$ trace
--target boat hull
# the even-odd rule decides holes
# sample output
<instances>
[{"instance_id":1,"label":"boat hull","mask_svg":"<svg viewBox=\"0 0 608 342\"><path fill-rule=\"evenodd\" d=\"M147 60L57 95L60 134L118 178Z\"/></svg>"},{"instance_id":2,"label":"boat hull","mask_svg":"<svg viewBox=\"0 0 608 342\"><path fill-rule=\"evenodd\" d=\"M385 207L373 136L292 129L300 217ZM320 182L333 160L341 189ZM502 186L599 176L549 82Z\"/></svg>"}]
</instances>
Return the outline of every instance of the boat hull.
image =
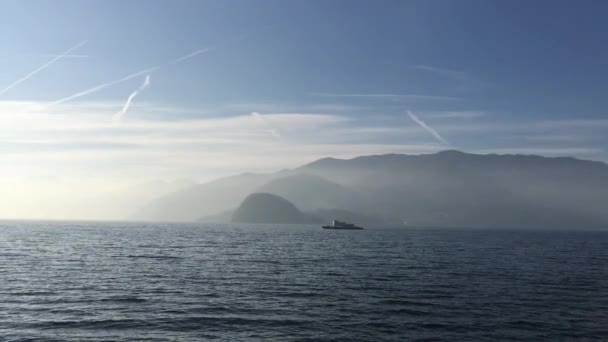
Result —
<instances>
[{"instance_id":1,"label":"boat hull","mask_svg":"<svg viewBox=\"0 0 608 342\"><path fill-rule=\"evenodd\" d=\"M342 227L326 226L322 226L323 229L327 229L342 230L362 230L365 228L359 227Z\"/></svg>"}]
</instances>

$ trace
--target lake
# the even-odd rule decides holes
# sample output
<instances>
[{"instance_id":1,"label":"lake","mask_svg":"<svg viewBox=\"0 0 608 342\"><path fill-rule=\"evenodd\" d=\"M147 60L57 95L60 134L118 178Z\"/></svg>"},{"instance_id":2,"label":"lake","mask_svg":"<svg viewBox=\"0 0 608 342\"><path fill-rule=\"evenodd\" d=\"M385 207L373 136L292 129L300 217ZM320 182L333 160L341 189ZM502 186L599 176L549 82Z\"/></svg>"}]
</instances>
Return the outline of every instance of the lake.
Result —
<instances>
[{"instance_id":1,"label":"lake","mask_svg":"<svg viewBox=\"0 0 608 342\"><path fill-rule=\"evenodd\" d=\"M13 222L0 222L0 335L3 341L162 341L239 340L301 341L506 340L608 340L608 232L438 229L369 229L361 231L324 230L317 226L172 224L69 222Z\"/></svg>"}]
</instances>

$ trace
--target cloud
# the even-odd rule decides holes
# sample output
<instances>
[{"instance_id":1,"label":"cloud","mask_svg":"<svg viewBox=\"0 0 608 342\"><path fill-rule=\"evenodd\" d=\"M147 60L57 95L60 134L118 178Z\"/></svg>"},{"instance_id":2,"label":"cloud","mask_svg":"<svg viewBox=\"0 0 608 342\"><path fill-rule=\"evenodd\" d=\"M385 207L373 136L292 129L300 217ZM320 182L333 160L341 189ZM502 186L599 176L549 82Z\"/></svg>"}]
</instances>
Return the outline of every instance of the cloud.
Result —
<instances>
[{"instance_id":1,"label":"cloud","mask_svg":"<svg viewBox=\"0 0 608 342\"><path fill-rule=\"evenodd\" d=\"M436 140L442 144L447 145L448 145L448 143L435 129L431 127L423 121L410 111L408 109L407 113L411 120L412 120L432 135Z\"/></svg>"},{"instance_id":2,"label":"cloud","mask_svg":"<svg viewBox=\"0 0 608 342\"><path fill-rule=\"evenodd\" d=\"M602 155L595 153L603 148L607 126L601 126L597 120L583 120L547 122L543 121L517 122L464 122L452 120L433 122L432 128L424 122L426 117L407 114L417 125L401 125L403 114L394 116L390 119L371 122L366 118L345 115L301 112L247 112L243 114L191 116L177 119L169 115L176 111L187 111L192 109L145 103L127 108L131 119L116 125L107 119L116 113L116 107L125 106L120 102L82 102L58 105L49 109L40 103L0 101L0 150L3 156L0 177L23 177L20 175L53 173L63 177L87 177L92 174L110 178L132 177L136 179L139 171L161 179L165 175L201 178L213 176L209 170L220 170L217 175L242 171L274 170L293 166L325 156L346 157L366 154L397 153L428 153L446 148L443 137L432 135L440 144L433 142L420 143L420 137L433 131L466 137L467 151L539 153L549 155L586 154L601 159ZM556 141L506 140L500 138L517 135L556 134L579 134L571 132L571 125L584 127L580 134L593 135L597 140L569 141ZM24 113L17 110L23 106L30 106L33 110ZM151 117L145 115L150 111L158 111L158 115ZM214 108L196 108L203 112L212 112ZM587 129L592 123L596 124L593 132Z\"/></svg>"},{"instance_id":3,"label":"cloud","mask_svg":"<svg viewBox=\"0 0 608 342\"><path fill-rule=\"evenodd\" d=\"M136 180L143 174L160 178L181 176L202 179L243 171L270 171L298 165L325 156L347 157L365 154L438 150L439 146L426 144L373 141L365 138L376 134L348 134L355 122L344 116L313 113L262 113L215 117L199 117L180 120L144 119L143 112L152 106L130 106L128 113L134 117L118 126L106 119L113 114L116 103L109 104L80 102L75 105L68 104L58 105L50 110L38 104L0 102L0 149L3 155L4 168L0 168L0 178L21 179L27 184L27 177L58 177L64 179L88 179L92 173L101 179L121 181ZM14 110L26 104L38 110L24 113ZM281 136L281 143L277 145L277 135Z\"/></svg>"},{"instance_id":4,"label":"cloud","mask_svg":"<svg viewBox=\"0 0 608 342\"><path fill-rule=\"evenodd\" d=\"M105 193L108 188L122 187L146 179L171 179L183 177L206 181L222 176L243 172L269 172L298 166L323 157L350 158L362 155L396 153L415 154L432 153L447 148L444 144L419 139L429 131L414 125L401 125L404 114L396 114L390 119L375 120L346 115L299 112L254 112L240 108L231 115L198 115L177 119L169 115L177 111L213 112L213 108L187 108L145 103L127 108L131 119L114 126L109 119L124 102L80 102L47 107L42 103L0 101L0 152L2 156L0 172L0 187L12 202L0 209L0 215L62 215L73 218L74 209L51 210L53 204L67 200L77 204L83 203L80 189L87 188L86 195ZM520 153L558 156L569 155L598 159L606 158L601 140L595 145L589 142L557 144L542 141L537 145L524 140L499 140L504 135L521 134L569 133L572 126L580 126L587 135L593 122L598 138L605 139L606 126L602 129L598 122L580 121L551 123L555 129L547 129L549 122L536 125L532 122L487 122L448 120L437 120L432 126L443 133L452 128L449 134L466 136L465 142L483 138L468 145L466 151L489 153ZM32 111L20 112L22 106L32 107ZM159 113L152 118L145 114L155 110ZM272 129L281 136L280 140L273 134Z\"/></svg>"},{"instance_id":5,"label":"cloud","mask_svg":"<svg viewBox=\"0 0 608 342\"><path fill-rule=\"evenodd\" d=\"M129 108L131 103L136 96L142 91L148 87L150 83L150 76L149 74L145 76L145 78L143 82L135 91L131 93L124 105L121 111L120 111L113 116L112 121L116 123L121 122L122 118Z\"/></svg>"},{"instance_id":6,"label":"cloud","mask_svg":"<svg viewBox=\"0 0 608 342\"><path fill-rule=\"evenodd\" d=\"M177 120L172 118L163 119L161 115L151 119L145 119L145 113L154 106L150 104L135 107L131 106L128 112L137 114L136 118L117 126L111 123L107 118L115 114L114 108L124 104L113 102L109 104L81 102L75 105L59 105L50 110L42 105L32 104L28 102L0 102L0 129L3 133L0 139L21 139L32 140L51 139L58 140L75 138L88 140L95 139L116 139L123 142L127 139L142 139L138 143L153 144L157 141L171 139L180 140L188 138L200 138L202 134L206 138L239 140L246 144L252 139L258 139L262 136L270 137L265 133L271 128L277 135L283 130L292 133L302 132L303 136L309 136L311 132L317 131L323 128L330 130L348 124L348 118L336 115L308 113L278 113L193 117ZM25 113L18 110L22 105L37 109ZM166 114L171 114L177 108L161 106ZM252 122L252 116L256 118Z\"/></svg>"},{"instance_id":7,"label":"cloud","mask_svg":"<svg viewBox=\"0 0 608 342\"><path fill-rule=\"evenodd\" d=\"M61 59L67 56L74 50L84 45L87 41L85 40L66 50L63 54L57 55L52 59L48 62L35 69L26 75L9 85L0 91L0 95L2 95L19 84L27 80L39 72L43 70L52 64Z\"/></svg>"},{"instance_id":8,"label":"cloud","mask_svg":"<svg viewBox=\"0 0 608 342\"><path fill-rule=\"evenodd\" d=\"M263 123L268 128L268 132L274 137L276 138L280 138L281 136L279 132L279 131L274 128L264 119L263 115L257 112L252 112L251 115L254 119L258 121Z\"/></svg>"},{"instance_id":9,"label":"cloud","mask_svg":"<svg viewBox=\"0 0 608 342\"><path fill-rule=\"evenodd\" d=\"M125 101L64 103L48 108L44 102L0 101L0 151L3 155L0 171L0 184L3 191L24 194L22 187L29 186L34 197L40 193L38 184L54 185L75 182L81 186L60 186L64 189L86 188L89 193L103 192L108 187L141 180L142 176L161 179L187 177L202 181L243 171L262 172L291 168L322 157L350 158L360 155L395 153L419 154L435 152L446 148L446 144L419 140L432 130L462 138L459 144L467 143L465 151L585 156L600 160L606 156L602 151L608 127L608 120L590 119L539 121L503 117L504 121L498 121L499 116L472 120L430 120L431 113L407 113L416 124L404 125L403 113L396 113L386 118L352 115L347 111L343 113L330 113L314 110L307 104L297 112L297 105L260 106L243 104L232 107L227 104L220 114L214 112L218 107L184 107L153 103L140 103L144 99L139 96L137 104L126 108L130 119L115 126L108 118L116 114L116 108L125 108ZM580 134L596 136L597 141L560 141L500 140L504 136L546 134ZM33 109L26 112L19 111L24 105ZM144 73L135 82L147 81ZM176 118L172 113L188 112Z\"/></svg>"}]
</instances>

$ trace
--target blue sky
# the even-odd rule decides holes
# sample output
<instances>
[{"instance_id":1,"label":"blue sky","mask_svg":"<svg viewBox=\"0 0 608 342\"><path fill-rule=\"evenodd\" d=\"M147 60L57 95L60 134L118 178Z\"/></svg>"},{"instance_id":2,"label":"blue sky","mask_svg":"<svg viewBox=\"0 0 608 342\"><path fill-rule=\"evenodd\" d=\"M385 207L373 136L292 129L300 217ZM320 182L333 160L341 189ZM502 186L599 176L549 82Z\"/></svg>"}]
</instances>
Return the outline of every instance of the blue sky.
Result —
<instances>
[{"instance_id":1,"label":"blue sky","mask_svg":"<svg viewBox=\"0 0 608 342\"><path fill-rule=\"evenodd\" d=\"M608 121L606 89L608 50L606 44L608 3L603 1L252 1L43 1L3 0L0 15L0 129L0 151L3 155L2 178L12 183L69 181L125 183L142 178L186 177L201 180L243 171L267 171L294 166L323 156L346 157L375 153L426 153L449 148L482 153L494 152L573 156L608 161ZM170 63L197 51L195 56Z\"/></svg>"},{"instance_id":2,"label":"blue sky","mask_svg":"<svg viewBox=\"0 0 608 342\"><path fill-rule=\"evenodd\" d=\"M315 98L308 93L382 93L462 97L458 104L419 103L419 110L451 107L504 112L519 117L541 117L558 118L584 115L598 117L608 101L603 94L603 82L608 74L605 64L608 51L603 45L608 26L604 18L608 5L599 1L582 1L575 5L570 1L536 1L532 3L515 1L314 1L299 2L265 1L4 1L2 15L3 64L11 66L3 71L0 79L5 85L48 59L44 54L59 53L85 39L89 42L77 51L90 57L65 59L3 97L14 99L53 100L92 84L158 64L200 48L217 46L218 50L183 64L157 73L158 84L145 95L145 100L195 105L241 102L306 103L331 100ZM111 99L122 91L116 87L81 100Z\"/></svg>"}]
</instances>

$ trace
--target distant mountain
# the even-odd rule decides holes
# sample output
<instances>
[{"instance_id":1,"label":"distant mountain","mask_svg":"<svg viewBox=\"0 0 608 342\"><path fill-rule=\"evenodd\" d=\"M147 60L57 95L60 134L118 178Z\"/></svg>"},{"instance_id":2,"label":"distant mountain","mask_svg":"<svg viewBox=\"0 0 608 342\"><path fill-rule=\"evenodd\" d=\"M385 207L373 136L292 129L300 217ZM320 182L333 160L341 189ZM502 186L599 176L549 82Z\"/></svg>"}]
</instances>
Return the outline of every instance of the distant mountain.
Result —
<instances>
[{"instance_id":1,"label":"distant mountain","mask_svg":"<svg viewBox=\"0 0 608 342\"><path fill-rule=\"evenodd\" d=\"M573 228L608 225L608 165L600 162L588 161L565 157L557 158L517 155L481 155L452 151L444 151L435 154L411 156L394 154L362 157L346 160L327 158L302 166L294 171L320 176L366 194L368 202L372 204L365 213L395 220L401 219L413 225L454 226L505 227L564 227Z\"/></svg>"},{"instance_id":2,"label":"distant mountain","mask_svg":"<svg viewBox=\"0 0 608 342\"><path fill-rule=\"evenodd\" d=\"M245 198L238 208L235 211L232 216L232 222L243 223L273 223L271 224L282 223L286 224L295 223L317 223L321 221L318 218L301 212L297 207L287 200L279 196L267 193L253 193Z\"/></svg>"},{"instance_id":3,"label":"distant mountain","mask_svg":"<svg viewBox=\"0 0 608 342\"><path fill-rule=\"evenodd\" d=\"M184 179L178 179L169 181L161 180L155 180L141 183L127 188L111 191L86 198L80 200L77 207L72 210L72 216L80 219L103 220L109 220L124 219L130 216L134 204L139 205L146 204L158 198L181 190L190 188L197 185L195 181Z\"/></svg>"},{"instance_id":4,"label":"distant mountain","mask_svg":"<svg viewBox=\"0 0 608 342\"><path fill-rule=\"evenodd\" d=\"M302 212L312 219L309 222L314 223L324 222L329 223L335 220L350 222L355 222L359 224L383 224L392 223L380 218L367 216L344 209L318 209L311 211L304 211ZM236 209L233 210L227 210L215 215L204 216L198 219L197 222L210 223L231 223L233 215ZM289 223L300 223L298 221Z\"/></svg>"},{"instance_id":5,"label":"distant mountain","mask_svg":"<svg viewBox=\"0 0 608 342\"><path fill-rule=\"evenodd\" d=\"M331 181L317 175L312 175L293 172L286 176L273 179L260 187L255 191L270 193L280 196L287 199L293 203L299 208L306 211L311 211L319 209L338 208L348 208L352 210L359 210L363 208L365 201L364 196L358 192L354 190Z\"/></svg>"},{"instance_id":6,"label":"distant mountain","mask_svg":"<svg viewBox=\"0 0 608 342\"><path fill-rule=\"evenodd\" d=\"M306 211L331 208L348 208L355 210L363 208L364 196L351 189L326 180L318 176L294 173L290 171L285 171L270 175L260 174L244 174L220 179L210 183L199 185L158 198L140 209L133 217L134 219L156 221L185 221L202 220L208 222L225 222L226 212L234 209L243 198L254 192L260 192L271 193L285 198L292 202L299 208Z\"/></svg>"},{"instance_id":7,"label":"distant mountain","mask_svg":"<svg viewBox=\"0 0 608 342\"><path fill-rule=\"evenodd\" d=\"M193 220L231 210L245 197L254 192L264 192L279 195L304 210L324 219L346 213L354 215L349 218L341 217L345 221L362 222L366 219L396 222L405 222L410 225L458 227L558 227L563 228L608 227L608 164L565 157L555 158L518 155L482 155L451 151L444 151L426 155L400 155L396 154L364 156L346 160L329 158L321 159L295 169L267 175L240 175L222 179L162 197L142 210L146 217L161 220Z\"/></svg>"},{"instance_id":8,"label":"distant mountain","mask_svg":"<svg viewBox=\"0 0 608 342\"><path fill-rule=\"evenodd\" d=\"M194 221L204 216L216 215L221 212L234 208L244 197L253 192L260 186L272 178L272 175L247 173L223 178L211 182L190 187L158 198L148 203L131 216L132 219L152 221Z\"/></svg>"}]
</instances>

